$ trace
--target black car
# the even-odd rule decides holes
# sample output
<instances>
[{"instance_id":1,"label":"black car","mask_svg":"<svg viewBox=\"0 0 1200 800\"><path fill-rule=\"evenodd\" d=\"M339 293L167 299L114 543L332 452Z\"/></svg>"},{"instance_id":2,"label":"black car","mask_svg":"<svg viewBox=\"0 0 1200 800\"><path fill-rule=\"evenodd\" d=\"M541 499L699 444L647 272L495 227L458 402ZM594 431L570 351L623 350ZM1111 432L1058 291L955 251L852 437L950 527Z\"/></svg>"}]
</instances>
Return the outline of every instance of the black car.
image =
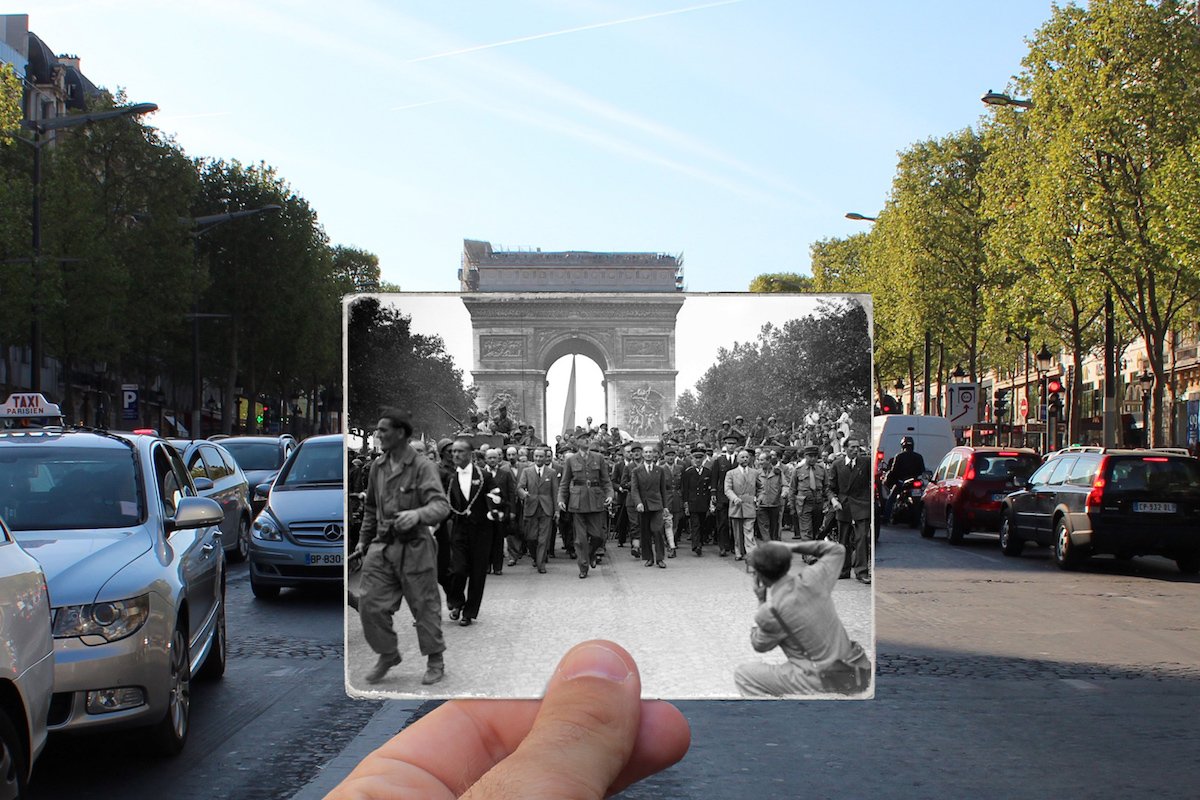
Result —
<instances>
[{"instance_id":1,"label":"black car","mask_svg":"<svg viewBox=\"0 0 1200 800\"><path fill-rule=\"evenodd\" d=\"M1200 574L1200 462L1196 458L1151 450L1105 450L1097 452L1065 452L1053 455L1029 477L1023 488L1003 500L1000 545L1005 555L1018 556L1027 541L1052 547L1054 561L1061 569L1076 569L1091 555L1111 554L1121 559L1142 555L1162 555L1174 560L1183 574Z\"/></svg>"},{"instance_id":2,"label":"black car","mask_svg":"<svg viewBox=\"0 0 1200 800\"><path fill-rule=\"evenodd\" d=\"M266 492L257 492L256 487L273 482L285 461L298 446L295 438L287 434L276 436L243 436L227 437L220 440L220 444L232 455L246 475L250 488L252 516L256 518L266 504Z\"/></svg>"},{"instance_id":3,"label":"black car","mask_svg":"<svg viewBox=\"0 0 1200 800\"><path fill-rule=\"evenodd\" d=\"M220 505L224 513L222 525L222 543L228 559L235 562L242 562L248 557L252 516L250 499L251 487L246 476L232 457L221 445L212 441L169 439L170 444L180 453L188 470L195 481L207 478L213 485L199 491L200 496L210 498Z\"/></svg>"}]
</instances>

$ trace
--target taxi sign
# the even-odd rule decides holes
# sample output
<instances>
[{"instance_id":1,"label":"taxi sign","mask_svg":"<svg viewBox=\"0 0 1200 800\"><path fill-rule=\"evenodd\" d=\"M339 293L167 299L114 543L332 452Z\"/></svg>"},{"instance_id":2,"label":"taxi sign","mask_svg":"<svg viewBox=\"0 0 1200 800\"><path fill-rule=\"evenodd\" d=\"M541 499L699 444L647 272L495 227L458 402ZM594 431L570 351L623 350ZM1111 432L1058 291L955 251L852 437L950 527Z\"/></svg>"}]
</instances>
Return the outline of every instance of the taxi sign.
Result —
<instances>
[{"instance_id":1,"label":"taxi sign","mask_svg":"<svg viewBox=\"0 0 1200 800\"><path fill-rule=\"evenodd\" d=\"M0 418L42 418L46 417L61 418L62 414L60 407L56 404L49 402L41 393L32 392L28 393L15 393L9 396L4 405L0 410Z\"/></svg>"}]
</instances>

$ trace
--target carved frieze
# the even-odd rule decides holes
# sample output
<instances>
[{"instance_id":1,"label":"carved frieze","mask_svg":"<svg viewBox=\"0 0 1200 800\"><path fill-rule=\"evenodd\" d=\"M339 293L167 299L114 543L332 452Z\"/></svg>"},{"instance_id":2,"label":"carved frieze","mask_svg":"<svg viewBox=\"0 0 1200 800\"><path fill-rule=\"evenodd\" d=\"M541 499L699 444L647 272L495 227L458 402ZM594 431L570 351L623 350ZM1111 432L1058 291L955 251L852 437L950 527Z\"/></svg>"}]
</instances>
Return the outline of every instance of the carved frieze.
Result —
<instances>
[{"instance_id":1,"label":"carved frieze","mask_svg":"<svg viewBox=\"0 0 1200 800\"><path fill-rule=\"evenodd\" d=\"M623 351L626 357L643 358L666 358L668 354L669 340L668 336L628 335L622 338Z\"/></svg>"},{"instance_id":2,"label":"carved frieze","mask_svg":"<svg viewBox=\"0 0 1200 800\"><path fill-rule=\"evenodd\" d=\"M479 338L481 359L521 359L525 357L525 337L509 335L481 335Z\"/></svg>"}]
</instances>

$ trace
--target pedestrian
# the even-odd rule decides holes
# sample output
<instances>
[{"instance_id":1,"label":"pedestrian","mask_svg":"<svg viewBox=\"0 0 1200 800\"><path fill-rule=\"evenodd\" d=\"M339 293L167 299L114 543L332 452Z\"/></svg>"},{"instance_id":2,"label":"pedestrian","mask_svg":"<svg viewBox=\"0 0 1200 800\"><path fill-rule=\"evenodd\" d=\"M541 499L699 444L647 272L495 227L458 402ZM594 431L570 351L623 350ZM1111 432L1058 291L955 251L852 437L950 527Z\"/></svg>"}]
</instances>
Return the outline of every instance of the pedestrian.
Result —
<instances>
[{"instance_id":1,"label":"pedestrian","mask_svg":"<svg viewBox=\"0 0 1200 800\"><path fill-rule=\"evenodd\" d=\"M362 527L354 555L362 558L362 575L359 600L360 618L367 643L378 656L376 664L366 676L367 683L379 683L390 669L402 662L398 639L393 629L393 614L405 600L415 621L420 652L427 657L427 668L421 683L429 686L444 678L444 643L441 627L441 599L437 584L437 552L432 528L447 518L450 508L434 463L419 457L409 441L413 430L408 414L388 408L377 424L376 435L385 455L372 463L368 477Z\"/></svg>"},{"instance_id":2,"label":"pedestrian","mask_svg":"<svg viewBox=\"0 0 1200 800\"><path fill-rule=\"evenodd\" d=\"M545 574L547 557L552 538L553 525L558 517L557 500L559 492L558 476L548 464L548 448L539 447L534 450L535 465L525 468L519 479L517 491L523 505L526 547L534 557L534 565L539 573Z\"/></svg>"},{"instance_id":3,"label":"pedestrian","mask_svg":"<svg viewBox=\"0 0 1200 800\"><path fill-rule=\"evenodd\" d=\"M793 539L814 539L819 537L822 526L825 505L828 498L828 472L825 464L819 455L819 448L815 445L809 445L804 448L804 456L794 470L789 492L793 505L795 524Z\"/></svg>"},{"instance_id":4,"label":"pedestrian","mask_svg":"<svg viewBox=\"0 0 1200 800\"><path fill-rule=\"evenodd\" d=\"M734 671L734 682L741 694L748 697L779 697L820 693L858 693L868 688L871 671L870 661L859 645L850 639L833 603L832 594L846 550L836 542L817 540L790 543L768 542L751 554L748 560L755 574L755 593L759 603L751 633L751 645L756 652L768 652L779 647L787 657L786 662L768 664L760 661L741 664ZM796 575L788 575L794 553L804 556L813 563L800 566Z\"/></svg>"},{"instance_id":5,"label":"pedestrian","mask_svg":"<svg viewBox=\"0 0 1200 800\"><path fill-rule=\"evenodd\" d=\"M523 544L519 530L514 525L517 503L516 478L512 470L504 459L503 451L498 448L490 448L485 455L485 471L499 490L501 502L497 514L489 568L490 574L501 575L503 570L506 548L510 553L508 564L515 565L515 559L519 557Z\"/></svg>"},{"instance_id":6,"label":"pedestrian","mask_svg":"<svg viewBox=\"0 0 1200 800\"><path fill-rule=\"evenodd\" d=\"M759 531L764 540L780 541L781 508L783 503L783 475L774 452L766 447L758 452L757 468L761 477L761 484L757 500L757 519Z\"/></svg>"},{"instance_id":7,"label":"pedestrian","mask_svg":"<svg viewBox=\"0 0 1200 800\"><path fill-rule=\"evenodd\" d=\"M730 530L729 499L725 491L725 479L727 474L735 465L735 454L737 443L737 436L729 435L722 439L722 453L711 461L710 467L713 504L713 521L715 529L715 535L720 557L724 557L734 550L734 546ZM729 425L727 420L723 425Z\"/></svg>"},{"instance_id":8,"label":"pedestrian","mask_svg":"<svg viewBox=\"0 0 1200 800\"><path fill-rule=\"evenodd\" d=\"M612 505L614 493L607 465L599 453L589 449L590 437L586 434L581 434L578 439L579 452L568 456L565 462L559 489L559 509L572 515L575 536L574 543L580 579L586 579L590 567L597 566L596 554L603 544L604 517L607 509Z\"/></svg>"},{"instance_id":9,"label":"pedestrian","mask_svg":"<svg viewBox=\"0 0 1200 800\"><path fill-rule=\"evenodd\" d=\"M450 450L455 469L446 490L451 514L451 545L453 556L453 578L451 591L446 595L451 619L459 622L460 626L469 626L479 615L488 567L492 561L492 548L496 525L503 507L500 490L489 473L472 464L471 445L463 438L452 443Z\"/></svg>"},{"instance_id":10,"label":"pedestrian","mask_svg":"<svg viewBox=\"0 0 1200 800\"><path fill-rule=\"evenodd\" d=\"M865 584L871 584L871 552L872 536L870 530L872 486L869 458L862 453L859 441L855 436L846 440L846 455L835 463L829 488L839 525L841 541L847 550L846 561L841 572L841 577L848 578L852 569L856 579Z\"/></svg>"},{"instance_id":11,"label":"pedestrian","mask_svg":"<svg viewBox=\"0 0 1200 800\"><path fill-rule=\"evenodd\" d=\"M665 459L661 466L665 474L667 495L664 516L664 529L668 547L667 558L676 558L676 543L681 540L687 525L687 518L683 511L682 489L681 484L684 465L677 460L677 446L667 446L664 453Z\"/></svg>"},{"instance_id":12,"label":"pedestrian","mask_svg":"<svg viewBox=\"0 0 1200 800\"><path fill-rule=\"evenodd\" d=\"M639 518L639 530L642 535L642 546L647 567L656 566L665 569L665 539L663 515L667 492L664 471L657 465L658 453L657 445L651 444L646 449L645 463L630 473L630 485L631 499Z\"/></svg>"},{"instance_id":13,"label":"pedestrian","mask_svg":"<svg viewBox=\"0 0 1200 800\"><path fill-rule=\"evenodd\" d=\"M712 503L711 470L704 465L707 451L702 445L697 445L692 452L692 465L684 470L681 480L681 489L684 513L688 516L691 548L695 556L702 556L705 532L708 518L713 509Z\"/></svg>"},{"instance_id":14,"label":"pedestrian","mask_svg":"<svg viewBox=\"0 0 1200 800\"><path fill-rule=\"evenodd\" d=\"M736 454L737 466L725 475L724 492L728 500L730 525L737 550L736 560L744 560L747 553L752 552L755 546L754 531L754 522L757 515L756 502L761 489L761 478L757 470L750 466L750 456L748 450L742 449Z\"/></svg>"}]
</instances>

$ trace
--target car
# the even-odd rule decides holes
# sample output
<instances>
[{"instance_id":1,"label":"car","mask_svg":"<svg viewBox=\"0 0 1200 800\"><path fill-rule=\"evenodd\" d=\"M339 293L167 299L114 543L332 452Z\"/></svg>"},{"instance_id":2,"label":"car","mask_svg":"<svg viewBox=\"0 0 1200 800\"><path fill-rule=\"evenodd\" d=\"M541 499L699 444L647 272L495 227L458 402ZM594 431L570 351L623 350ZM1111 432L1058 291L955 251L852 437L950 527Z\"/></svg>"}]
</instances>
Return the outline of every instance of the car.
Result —
<instances>
[{"instance_id":1,"label":"car","mask_svg":"<svg viewBox=\"0 0 1200 800\"><path fill-rule=\"evenodd\" d=\"M294 451L271 486L265 508L256 517L251 531L250 568L251 589L255 597L265 599L278 597L281 588L317 584L337 584L343 580L344 533L344 503L345 443L342 434L308 437Z\"/></svg>"},{"instance_id":2,"label":"car","mask_svg":"<svg viewBox=\"0 0 1200 800\"><path fill-rule=\"evenodd\" d=\"M1028 448L1008 448L960 446L954 448L941 460L924 492L921 511L917 527L924 538L931 538L937 528L945 528L950 544L960 544L970 531L997 531L1000 525L1002 501L1007 494L1017 490L1021 484L1042 462L1036 451Z\"/></svg>"},{"instance_id":3,"label":"car","mask_svg":"<svg viewBox=\"0 0 1200 800\"><path fill-rule=\"evenodd\" d=\"M246 436L226 437L219 442L233 457L247 477L250 489L252 518L257 516L265 505L269 484L274 480L282 466L298 445L296 439L289 434L277 436Z\"/></svg>"},{"instance_id":4,"label":"car","mask_svg":"<svg viewBox=\"0 0 1200 800\"><path fill-rule=\"evenodd\" d=\"M249 552L250 528L253 516L250 499L250 491L248 479L229 452L220 445L210 441L169 439L170 443L181 455L187 468L195 479L207 479L212 482L212 488L200 491L200 495L214 500L221 506L224 514L222 525L222 540L228 560L235 562L245 561Z\"/></svg>"},{"instance_id":5,"label":"car","mask_svg":"<svg viewBox=\"0 0 1200 800\"><path fill-rule=\"evenodd\" d=\"M955 445L955 440L949 420L944 417L929 415L886 414L872 417L872 439L875 452L875 474L901 450L900 441L905 435L914 438L914 450L922 456L928 466L937 465Z\"/></svg>"},{"instance_id":6,"label":"car","mask_svg":"<svg viewBox=\"0 0 1200 800\"><path fill-rule=\"evenodd\" d=\"M47 717L49 732L84 733L131 727L144 727L149 747L164 754L180 753L189 733L192 677L221 677L225 668L225 560L221 543L222 510L216 502L197 493L212 487L207 478L193 480L178 452L163 438L145 434L119 434L94 429L49 429L0 432L0 492L5 518L15 539L40 563L48 582L54 644L54 690Z\"/></svg>"},{"instance_id":7,"label":"car","mask_svg":"<svg viewBox=\"0 0 1200 800\"><path fill-rule=\"evenodd\" d=\"M0 648L0 797L22 797L34 763L47 742L47 716L54 686L53 640L51 634L51 608L45 575L37 561L26 553L13 537L4 521L0 517L0 642L4 643Z\"/></svg>"},{"instance_id":8,"label":"car","mask_svg":"<svg viewBox=\"0 0 1200 800\"><path fill-rule=\"evenodd\" d=\"M1065 570L1077 569L1091 556L1108 553L1122 560L1143 555L1161 555L1174 560L1182 574L1200 574L1200 461L1192 457L1151 450L1106 449L1099 452L1065 452L1051 457L1003 501L1000 540L1002 551L1009 556L1019 556L1026 542L1050 546L1055 564Z\"/></svg>"}]
</instances>

